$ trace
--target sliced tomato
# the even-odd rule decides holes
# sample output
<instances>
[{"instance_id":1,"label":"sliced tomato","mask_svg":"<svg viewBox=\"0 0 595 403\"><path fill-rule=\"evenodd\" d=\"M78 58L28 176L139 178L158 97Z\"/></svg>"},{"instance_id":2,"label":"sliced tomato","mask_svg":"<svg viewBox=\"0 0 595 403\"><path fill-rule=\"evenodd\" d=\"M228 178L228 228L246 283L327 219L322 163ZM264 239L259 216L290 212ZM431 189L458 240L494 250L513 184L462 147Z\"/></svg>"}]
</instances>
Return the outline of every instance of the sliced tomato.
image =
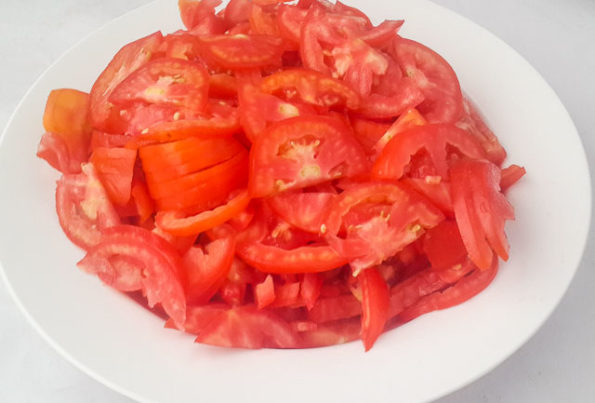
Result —
<instances>
[{"instance_id":1,"label":"sliced tomato","mask_svg":"<svg viewBox=\"0 0 595 403\"><path fill-rule=\"evenodd\" d=\"M436 169L436 173L442 178L448 178L449 152L453 146L463 155L470 158L481 159L485 156L480 144L469 134L453 125L445 124L430 124L432 125L419 126L405 131L394 137L385 147L372 168L372 176L379 179L399 179L404 175L406 168L411 161L413 156L421 150L425 150L432 166Z\"/></svg>"},{"instance_id":2,"label":"sliced tomato","mask_svg":"<svg viewBox=\"0 0 595 403\"><path fill-rule=\"evenodd\" d=\"M362 303L351 294L344 294L341 295L323 298L318 298L314 305L308 312L308 318L316 323L323 323L356 317L361 315L362 311Z\"/></svg>"},{"instance_id":3,"label":"sliced tomato","mask_svg":"<svg viewBox=\"0 0 595 403\"><path fill-rule=\"evenodd\" d=\"M154 203L149 194L148 189L144 181L133 179L131 191L131 196L133 201L136 208L137 214L139 218L137 223L141 224L145 223L152 215L155 210Z\"/></svg>"},{"instance_id":4,"label":"sliced tomato","mask_svg":"<svg viewBox=\"0 0 595 403\"><path fill-rule=\"evenodd\" d=\"M398 315L397 319L399 323L404 323L412 320L421 315L437 310L446 309L466 301L473 297L485 289L493 280L497 273L498 263L495 258L493 264L486 270L476 270L459 280L453 285L443 290L432 293L421 298L418 302L404 310Z\"/></svg>"},{"instance_id":5,"label":"sliced tomato","mask_svg":"<svg viewBox=\"0 0 595 403\"><path fill-rule=\"evenodd\" d=\"M484 121L480 113L471 101L467 98L463 98L463 104L464 114L455 125L467 131L477 138L486 152L487 158L495 164L500 166L506 157L506 152L496 136Z\"/></svg>"},{"instance_id":6,"label":"sliced tomato","mask_svg":"<svg viewBox=\"0 0 595 403\"><path fill-rule=\"evenodd\" d=\"M374 81L377 77L385 74L389 65L388 59L379 51L375 49L362 40L357 38L345 41L340 45L333 48L332 53L334 64L334 71L348 84L358 92L363 97L370 95Z\"/></svg>"},{"instance_id":7,"label":"sliced tomato","mask_svg":"<svg viewBox=\"0 0 595 403\"><path fill-rule=\"evenodd\" d=\"M505 191L521 179L526 173L526 168L513 164L508 167L501 170L501 174L500 187L503 192Z\"/></svg>"},{"instance_id":8,"label":"sliced tomato","mask_svg":"<svg viewBox=\"0 0 595 403\"><path fill-rule=\"evenodd\" d=\"M280 34L283 38L291 41L297 44L300 42L301 27L307 15L308 11L291 5L282 5L278 8L277 17L277 22Z\"/></svg>"},{"instance_id":9,"label":"sliced tomato","mask_svg":"<svg viewBox=\"0 0 595 403\"><path fill-rule=\"evenodd\" d=\"M450 184L442 179L440 176L428 175L422 178L407 177L400 180L401 183L411 188L424 196L443 212L445 215L450 217L454 215L452 201Z\"/></svg>"},{"instance_id":10,"label":"sliced tomato","mask_svg":"<svg viewBox=\"0 0 595 403\"><path fill-rule=\"evenodd\" d=\"M232 158L244 149L238 141L232 138L206 138L190 137L182 140L146 146L139 149L139 156L143 164L143 169L148 180L152 182L160 182L170 180L211 167Z\"/></svg>"},{"instance_id":11,"label":"sliced tomato","mask_svg":"<svg viewBox=\"0 0 595 403\"><path fill-rule=\"evenodd\" d=\"M460 118L463 112L462 95L459 83L456 74L446 60L429 48L415 41L399 37L394 40L394 54L405 76L410 77L424 94L424 101L416 107L430 123L454 123Z\"/></svg>"},{"instance_id":12,"label":"sliced tomato","mask_svg":"<svg viewBox=\"0 0 595 403\"><path fill-rule=\"evenodd\" d=\"M318 299L320 295L323 283L323 278L321 274L315 273L305 273L302 279L300 289L300 295L306 306L308 310L312 309Z\"/></svg>"},{"instance_id":13,"label":"sliced tomato","mask_svg":"<svg viewBox=\"0 0 595 403\"><path fill-rule=\"evenodd\" d=\"M271 305L275 300L275 289L273 277L269 273L266 277L264 281L260 283L255 285L254 290L254 298L258 309L262 309L267 306Z\"/></svg>"},{"instance_id":14,"label":"sliced tomato","mask_svg":"<svg viewBox=\"0 0 595 403\"><path fill-rule=\"evenodd\" d=\"M395 136L404 131L411 128L427 124L426 119L414 107L406 111L396 120L392 124L377 141L373 148L376 158L380 155L385 147Z\"/></svg>"},{"instance_id":15,"label":"sliced tomato","mask_svg":"<svg viewBox=\"0 0 595 403\"><path fill-rule=\"evenodd\" d=\"M56 208L60 224L67 237L76 245L84 249L89 249L100 242L102 229L120 224L120 219L109 199L107 194L92 164L84 164L82 168L83 172L79 174L64 175L57 183L56 194Z\"/></svg>"},{"instance_id":16,"label":"sliced tomato","mask_svg":"<svg viewBox=\"0 0 595 403\"><path fill-rule=\"evenodd\" d=\"M396 184L376 183L364 183L348 188L336 198L327 218L325 236L330 245L342 256L349 260L350 265L356 274L363 269L382 263L386 259L394 255L423 234L424 230L436 226L443 218L443 213L417 195Z\"/></svg>"},{"instance_id":17,"label":"sliced tomato","mask_svg":"<svg viewBox=\"0 0 595 403\"><path fill-rule=\"evenodd\" d=\"M248 206L250 199L248 192L244 190L230 200L226 203L211 210L204 211L193 216L185 217L181 213L173 212L159 212L156 216L156 224L165 231L178 236L186 236L206 231L219 225L229 220L237 215Z\"/></svg>"},{"instance_id":18,"label":"sliced tomato","mask_svg":"<svg viewBox=\"0 0 595 403\"><path fill-rule=\"evenodd\" d=\"M51 166L64 174L75 174L80 172L80 163L76 162L72 163L67 145L66 144L62 137L50 132L43 133L43 135L38 146L36 156L45 160Z\"/></svg>"},{"instance_id":19,"label":"sliced tomato","mask_svg":"<svg viewBox=\"0 0 595 403\"><path fill-rule=\"evenodd\" d=\"M43 124L46 131L52 133L62 139L68 151L69 159L68 169L61 172L76 173L80 172L80 164L86 161L88 154L88 148L90 136L90 128L88 118L89 98L89 94L72 89L58 89L50 92L47 100L43 118Z\"/></svg>"},{"instance_id":20,"label":"sliced tomato","mask_svg":"<svg viewBox=\"0 0 595 403\"><path fill-rule=\"evenodd\" d=\"M232 27L238 24L248 21L251 11L251 7L252 5L250 0L230 0L226 6L224 10L224 19L226 23L227 27Z\"/></svg>"},{"instance_id":21,"label":"sliced tomato","mask_svg":"<svg viewBox=\"0 0 595 403\"><path fill-rule=\"evenodd\" d=\"M185 26L195 35L222 34L225 30L225 24L222 18L215 14L215 7L221 4L221 0L178 0L178 5L180 12L181 18Z\"/></svg>"},{"instance_id":22,"label":"sliced tomato","mask_svg":"<svg viewBox=\"0 0 595 403\"><path fill-rule=\"evenodd\" d=\"M263 35L267 35L279 37L279 30L276 19L276 13L274 9L266 8L256 4L252 4L249 20L250 26L253 33Z\"/></svg>"},{"instance_id":23,"label":"sliced tomato","mask_svg":"<svg viewBox=\"0 0 595 403\"><path fill-rule=\"evenodd\" d=\"M455 216L463 241L471 259L480 269L485 270L491 267L493 258L493 251L504 260L508 259L509 246L504 229L506 220L514 219L514 210L500 190L500 169L495 165L485 160L462 160L451 167L451 185Z\"/></svg>"},{"instance_id":24,"label":"sliced tomato","mask_svg":"<svg viewBox=\"0 0 595 403\"><path fill-rule=\"evenodd\" d=\"M268 199L269 204L275 212L286 221L292 225L307 232L319 233L327 214L327 209L332 199L336 196L332 193L320 192L301 192L284 192Z\"/></svg>"},{"instance_id":25,"label":"sliced tomato","mask_svg":"<svg viewBox=\"0 0 595 403\"><path fill-rule=\"evenodd\" d=\"M362 297L362 315L361 319L362 323L362 338L366 352L369 351L384 329L388 316L390 297L387 285L384 279L376 268L369 268L361 272L358 277L361 289Z\"/></svg>"},{"instance_id":26,"label":"sliced tomato","mask_svg":"<svg viewBox=\"0 0 595 403\"><path fill-rule=\"evenodd\" d=\"M457 224L454 220L445 220L437 226L428 230L424 237L423 244L424 251L433 268L438 270L451 268L456 265L460 265L467 257L467 251L461 237Z\"/></svg>"},{"instance_id":27,"label":"sliced tomato","mask_svg":"<svg viewBox=\"0 0 595 403\"><path fill-rule=\"evenodd\" d=\"M141 102L168 105L179 108L183 111L202 112L206 105L208 93L208 74L205 68L199 63L185 60L170 58L161 58L152 61L139 68L117 86L109 96L108 101L120 106L126 106L134 102Z\"/></svg>"},{"instance_id":28,"label":"sliced tomato","mask_svg":"<svg viewBox=\"0 0 595 403\"><path fill-rule=\"evenodd\" d=\"M385 119L397 117L409 109L418 107L425 99L424 94L413 81L408 76L398 80L398 84L395 90L388 95L374 92L364 99L361 106L358 111L363 116L373 119Z\"/></svg>"},{"instance_id":29,"label":"sliced tomato","mask_svg":"<svg viewBox=\"0 0 595 403\"><path fill-rule=\"evenodd\" d=\"M112 129L116 121L120 120L119 113L108 100L111 94L116 87L133 72L150 60L152 56L159 48L163 38L160 32L157 32L148 36L126 45L119 51L98 78L91 89L89 103L90 117L91 123L94 128L108 132L118 132L110 129Z\"/></svg>"},{"instance_id":30,"label":"sliced tomato","mask_svg":"<svg viewBox=\"0 0 595 403\"><path fill-rule=\"evenodd\" d=\"M194 213L214 208L224 202L232 191L246 186L247 165L248 161L246 151L242 151L232 158L226 161L207 169L164 182L153 182L149 180L147 182L151 195L156 202L158 209L162 211L179 211Z\"/></svg>"},{"instance_id":31,"label":"sliced tomato","mask_svg":"<svg viewBox=\"0 0 595 403\"><path fill-rule=\"evenodd\" d=\"M116 284L120 282L122 264L112 265L110 259L125 259L129 271L134 267L136 272L142 276L141 286L146 295L150 308L159 302L166 312L176 324L180 325L185 322L186 312L186 303L182 280L180 278L181 264L179 254L160 238L149 231L135 226L120 225L109 229L102 232L101 241L89 250L87 254L78 264L81 269L98 275L100 279L108 284Z\"/></svg>"},{"instance_id":32,"label":"sliced tomato","mask_svg":"<svg viewBox=\"0 0 595 403\"><path fill-rule=\"evenodd\" d=\"M193 322L206 325L198 329L196 342L215 346L252 349L257 349L265 347L272 348L296 348L300 342L296 334L287 323L270 311L262 311L251 305L245 305L240 307L222 309L221 307L210 308L210 306L194 308L190 310L189 316L194 317Z\"/></svg>"},{"instance_id":33,"label":"sliced tomato","mask_svg":"<svg viewBox=\"0 0 595 403\"><path fill-rule=\"evenodd\" d=\"M187 31L180 30L164 37L161 48L166 57L190 61L197 61L199 58L198 42L195 36L186 32Z\"/></svg>"},{"instance_id":34,"label":"sliced tomato","mask_svg":"<svg viewBox=\"0 0 595 403\"><path fill-rule=\"evenodd\" d=\"M131 140L131 136L126 135L122 134L113 134L100 131L94 130L91 135L90 143L89 148L92 153L96 148L103 147L111 148L114 147L123 147Z\"/></svg>"},{"instance_id":35,"label":"sliced tomato","mask_svg":"<svg viewBox=\"0 0 595 403\"><path fill-rule=\"evenodd\" d=\"M184 265L188 281L188 288L187 299L189 304L203 304L209 301L216 293L226 278L234 258L235 241L231 238L223 238L212 241L203 248L200 246L193 246L186 252L183 258Z\"/></svg>"},{"instance_id":36,"label":"sliced tomato","mask_svg":"<svg viewBox=\"0 0 595 403\"><path fill-rule=\"evenodd\" d=\"M261 90L267 93L279 95L283 95L286 99L291 100L297 95L301 101L318 106L345 106L351 109L357 109L360 104L360 99L357 93L349 86L338 80L318 72L305 69L283 69L264 78L260 86Z\"/></svg>"},{"instance_id":37,"label":"sliced tomato","mask_svg":"<svg viewBox=\"0 0 595 403\"><path fill-rule=\"evenodd\" d=\"M202 118L196 118L179 120L167 119L160 120L150 126L142 125L147 129L142 131L139 135L129 141L126 146L132 148L150 144L161 143L193 137L205 138L208 137L228 137L240 131L239 115L237 109L226 104L221 104L217 107L209 106L211 110L209 116Z\"/></svg>"},{"instance_id":38,"label":"sliced tomato","mask_svg":"<svg viewBox=\"0 0 595 403\"><path fill-rule=\"evenodd\" d=\"M121 148L111 148L101 147L95 149L89 160L93 164L110 200L117 205L123 206L129 201L131 194L132 182L136 157L136 150Z\"/></svg>"},{"instance_id":39,"label":"sliced tomato","mask_svg":"<svg viewBox=\"0 0 595 403\"><path fill-rule=\"evenodd\" d=\"M347 261L328 246L321 245L317 246L303 246L292 249L285 249L275 246L268 245L258 242L246 242L238 245L237 252L240 257L247 263L261 271L269 273L308 273L328 271L344 265Z\"/></svg>"},{"instance_id":40,"label":"sliced tomato","mask_svg":"<svg viewBox=\"0 0 595 403\"><path fill-rule=\"evenodd\" d=\"M357 339L360 337L361 329L359 317L350 319L318 324L316 329L307 331L301 333L301 348L308 348L328 346L346 343Z\"/></svg>"},{"instance_id":41,"label":"sliced tomato","mask_svg":"<svg viewBox=\"0 0 595 403\"><path fill-rule=\"evenodd\" d=\"M217 73L209 75L209 98L233 98L237 97L238 88L236 77L225 73Z\"/></svg>"},{"instance_id":42,"label":"sliced tomato","mask_svg":"<svg viewBox=\"0 0 595 403\"><path fill-rule=\"evenodd\" d=\"M267 130L266 135L260 137L253 146L250 153L250 183L249 188L253 196L260 197L277 193L284 190L301 188L341 177L351 177L364 173L367 167L367 160L363 150L348 127L341 120L320 116L310 116L287 119L276 123Z\"/></svg>"},{"instance_id":43,"label":"sliced tomato","mask_svg":"<svg viewBox=\"0 0 595 403\"><path fill-rule=\"evenodd\" d=\"M272 66L279 66L281 63L281 56L283 49L283 44L281 39L277 37L266 35L253 35L237 34L235 35L222 35L207 37L201 37L200 41L203 57L210 63L215 66L225 69L243 69L258 68Z\"/></svg>"},{"instance_id":44,"label":"sliced tomato","mask_svg":"<svg viewBox=\"0 0 595 403\"><path fill-rule=\"evenodd\" d=\"M355 116L350 118L351 124L356 138L363 147L368 155L375 153L374 147L391 126L391 124Z\"/></svg>"}]
</instances>

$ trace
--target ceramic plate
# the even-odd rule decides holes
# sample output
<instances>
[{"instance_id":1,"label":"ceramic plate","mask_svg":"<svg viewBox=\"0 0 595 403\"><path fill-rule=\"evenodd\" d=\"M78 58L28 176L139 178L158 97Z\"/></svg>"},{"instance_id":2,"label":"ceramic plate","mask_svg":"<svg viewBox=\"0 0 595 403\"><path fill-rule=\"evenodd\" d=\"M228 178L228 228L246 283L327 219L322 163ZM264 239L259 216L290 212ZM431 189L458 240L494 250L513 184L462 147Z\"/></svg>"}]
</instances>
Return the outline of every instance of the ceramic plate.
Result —
<instances>
[{"instance_id":1,"label":"ceramic plate","mask_svg":"<svg viewBox=\"0 0 595 403\"><path fill-rule=\"evenodd\" d=\"M162 0L150 4L111 22L73 48L44 73L23 99L3 134L0 150L0 261L9 289L32 324L58 352L97 380L136 400L166 402L214 401L303 402L318 400L352 402L397 400L410 402L432 400L459 388L491 370L521 346L537 330L558 303L572 279L584 248L590 218L591 194L587 162L574 125L554 92L528 63L503 42L470 21L427 1L350 1L378 22L387 16L407 19L401 34L429 45L450 61L459 76L463 89L478 105L510 154L507 161L525 165L528 175L508 194L516 210L517 220L506 227L512 247L510 261L502 265L499 275L487 290L465 304L449 310L429 314L384 335L367 354L359 342L329 348L289 351L234 351L193 344L191 336L163 329L163 321L74 266L83 254L68 241L59 228L54 206L55 172L34 156L42 131L41 118L47 95L52 88L71 87L88 91L101 70L123 44L157 30L170 32L181 27L175 0Z\"/></svg>"}]
</instances>

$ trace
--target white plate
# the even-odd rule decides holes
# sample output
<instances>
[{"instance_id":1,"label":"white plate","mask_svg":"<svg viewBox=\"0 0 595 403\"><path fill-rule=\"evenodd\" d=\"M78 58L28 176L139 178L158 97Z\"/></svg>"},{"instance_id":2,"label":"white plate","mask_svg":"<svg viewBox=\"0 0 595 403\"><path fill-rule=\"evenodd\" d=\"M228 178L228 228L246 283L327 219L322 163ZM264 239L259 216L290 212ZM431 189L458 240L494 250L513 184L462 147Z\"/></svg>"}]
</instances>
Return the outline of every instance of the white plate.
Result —
<instances>
[{"instance_id":1,"label":"white plate","mask_svg":"<svg viewBox=\"0 0 595 403\"><path fill-rule=\"evenodd\" d=\"M54 183L58 176L34 155L42 132L41 117L47 95L52 88L71 87L87 90L117 49L127 42L159 29L167 33L180 27L175 0L161 0L146 6L115 20L77 45L42 75L23 99L3 134L0 155L0 260L8 287L30 322L55 349L95 379L136 400L161 402L220 401L299 402L321 400L351 402L431 400L459 388L491 370L521 346L547 318L568 287L584 249L590 218L591 196L588 166L575 127L554 92L531 66L503 42L466 19L427 1L350 1L379 21L388 16L407 19L402 34L428 44L448 59L457 72L464 89L479 106L509 153L508 161L524 165L529 173L508 195L516 209L517 221L507 226L512 249L510 262L502 265L499 275L486 291L460 307L427 315L384 335L370 352L364 353L360 342L322 349L287 351L232 351L193 344L191 336L163 329L162 321L74 266L83 255L61 233L54 209Z\"/></svg>"}]
</instances>

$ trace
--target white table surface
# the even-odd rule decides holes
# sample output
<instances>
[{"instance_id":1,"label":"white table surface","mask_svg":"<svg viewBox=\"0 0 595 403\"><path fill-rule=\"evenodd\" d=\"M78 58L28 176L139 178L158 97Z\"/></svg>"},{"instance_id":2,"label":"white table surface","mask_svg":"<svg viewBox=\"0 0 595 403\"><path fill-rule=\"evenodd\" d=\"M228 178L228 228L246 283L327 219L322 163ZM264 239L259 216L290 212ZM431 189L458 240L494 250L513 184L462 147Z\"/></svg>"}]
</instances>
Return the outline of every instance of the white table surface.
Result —
<instances>
[{"instance_id":1,"label":"white table surface","mask_svg":"<svg viewBox=\"0 0 595 403\"><path fill-rule=\"evenodd\" d=\"M591 167L595 162L595 11L595 0L474 0L434 0L442 5L468 17L493 32L521 53L545 78L557 93L569 111L580 133ZM440 400L441 403L468 402L595 402L595 264L594 229L590 233L586 252L576 276L562 302L547 322L529 342L497 368L474 383ZM113 18L149 1L146 0L1 0L0 8L0 128L4 127L19 100L38 75L75 42ZM0 282L0 402L130 402L130 400L110 390L79 371L47 345L27 322L7 293L5 285Z\"/></svg>"}]
</instances>

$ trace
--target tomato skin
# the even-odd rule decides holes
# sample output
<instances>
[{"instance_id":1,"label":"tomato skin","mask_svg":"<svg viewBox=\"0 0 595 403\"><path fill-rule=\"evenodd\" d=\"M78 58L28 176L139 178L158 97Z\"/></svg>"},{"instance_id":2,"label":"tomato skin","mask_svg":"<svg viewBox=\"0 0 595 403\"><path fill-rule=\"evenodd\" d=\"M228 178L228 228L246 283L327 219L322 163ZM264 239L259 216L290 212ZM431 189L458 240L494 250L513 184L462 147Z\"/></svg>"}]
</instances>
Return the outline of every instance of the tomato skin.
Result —
<instances>
[{"instance_id":1,"label":"tomato skin","mask_svg":"<svg viewBox=\"0 0 595 403\"><path fill-rule=\"evenodd\" d=\"M430 123L452 123L457 121L463 113L462 94L456 74L446 60L429 48L417 42L399 37L393 41L393 50L396 58L405 76L410 77L424 94L424 101L417 107Z\"/></svg>"},{"instance_id":2,"label":"tomato skin","mask_svg":"<svg viewBox=\"0 0 595 403\"><path fill-rule=\"evenodd\" d=\"M56 194L56 209L60 225L68 238L76 245L87 250L100 242L102 229L120 224L120 219L109 199L105 190L98 177L92 164L84 164L81 174L64 175L57 183Z\"/></svg>"},{"instance_id":3,"label":"tomato skin","mask_svg":"<svg viewBox=\"0 0 595 403\"><path fill-rule=\"evenodd\" d=\"M110 259L120 256L130 260L127 261L134 265L142 277L142 288L146 294L149 306L153 307L156 303L161 303L164 309L176 324L184 324L186 313L186 304L183 286L179 276L181 267L179 255L170 247L164 246L164 241L149 231L135 226L120 225L102 232L101 241L89 250L86 256L77 264L81 269L98 275L106 284L118 284L121 273L110 263Z\"/></svg>"},{"instance_id":4,"label":"tomato skin","mask_svg":"<svg viewBox=\"0 0 595 403\"><path fill-rule=\"evenodd\" d=\"M383 332L388 316L390 298L389 294L389 290L385 281L376 268L370 268L361 272L358 277L361 286L362 294L362 338L366 352L370 350L381 333Z\"/></svg>"},{"instance_id":5,"label":"tomato skin","mask_svg":"<svg viewBox=\"0 0 595 403\"><path fill-rule=\"evenodd\" d=\"M136 102L141 102L167 105L178 108L183 111L202 112L206 106L208 91L208 74L205 68L199 63L173 58L160 58L151 61L136 70L114 88L108 99L111 103L121 106L126 106Z\"/></svg>"},{"instance_id":6,"label":"tomato skin","mask_svg":"<svg viewBox=\"0 0 595 403\"><path fill-rule=\"evenodd\" d=\"M91 123L94 128L108 132L113 132L114 119L119 120L119 114L108 101L109 97L118 84L124 80L128 75L149 61L153 54L158 50L163 38L160 32L157 32L148 36L126 45L118 52L98 78L91 89L89 102L90 118Z\"/></svg>"},{"instance_id":7,"label":"tomato skin","mask_svg":"<svg viewBox=\"0 0 595 403\"><path fill-rule=\"evenodd\" d=\"M275 123L254 144L250 152L250 174L249 189L254 198L275 194L284 190L301 188L341 177L352 177L364 173L368 165L364 151L355 139L348 126L337 119L319 116L309 116L288 119Z\"/></svg>"},{"instance_id":8,"label":"tomato skin","mask_svg":"<svg viewBox=\"0 0 595 403\"><path fill-rule=\"evenodd\" d=\"M467 256L467 251L460 235L456 222L452 220L445 220L437 226L429 230L424 236L423 247L425 253L433 268L438 270L449 268L461 263Z\"/></svg>"},{"instance_id":9,"label":"tomato skin","mask_svg":"<svg viewBox=\"0 0 595 403\"><path fill-rule=\"evenodd\" d=\"M492 264L494 252L504 260L507 260L509 247L504 230L505 221L514 219L514 210L500 191L500 168L485 160L463 160L454 165L451 169L452 193L455 216L462 238L471 260L482 270L487 270Z\"/></svg>"}]
</instances>

